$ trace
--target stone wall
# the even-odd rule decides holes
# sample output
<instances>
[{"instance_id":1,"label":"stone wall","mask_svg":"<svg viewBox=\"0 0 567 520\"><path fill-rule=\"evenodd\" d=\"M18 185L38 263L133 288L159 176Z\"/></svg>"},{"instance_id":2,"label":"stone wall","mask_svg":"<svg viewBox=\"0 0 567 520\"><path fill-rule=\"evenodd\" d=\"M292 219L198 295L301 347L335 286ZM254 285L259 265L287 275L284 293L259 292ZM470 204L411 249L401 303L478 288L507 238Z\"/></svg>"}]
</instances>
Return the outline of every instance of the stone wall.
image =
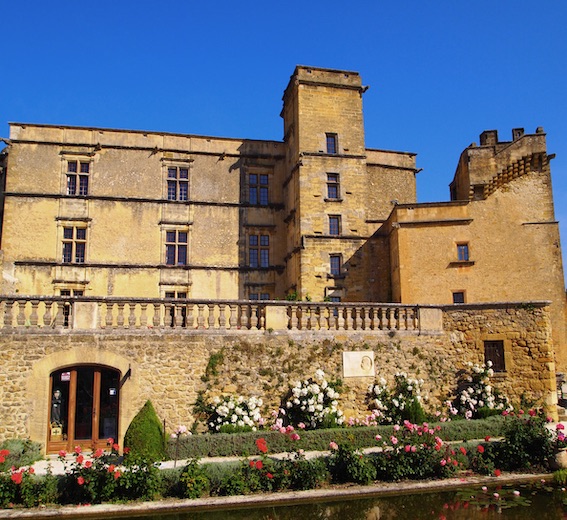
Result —
<instances>
[{"instance_id":1,"label":"stone wall","mask_svg":"<svg viewBox=\"0 0 567 520\"><path fill-rule=\"evenodd\" d=\"M210 396L224 393L261 396L265 403L265 415L277 407L288 388L298 380L311 377L317 369L322 369L329 379L342 378L343 384L340 406L347 416L364 416L367 412L365 396L371 377L343 378L342 355L344 351L374 351L377 376L391 381L397 371L425 380L426 406L431 410L441 408L444 400L455 392L455 374L469 362L484 362L483 340L500 338L505 342L507 371L495 378L494 385L504 391L517 403L521 397L547 406L551 414L556 412L555 378L548 308L542 305L463 306L447 308L444 312L444 333L432 333L401 331L250 331L218 332L193 330L177 332L159 330L112 332L60 331L38 332L26 331L0 334L0 399L3 405L0 411L0 440L13 437L27 437L45 444L47 433L47 404L49 400L49 376L54 370L84 364L108 366L130 375L121 386L119 431L122 438L129 423L147 399L151 399L160 417L165 420L168 433L181 423L190 426L194 423L193 406L200 391Z\"/></svg>"}]
</instances>

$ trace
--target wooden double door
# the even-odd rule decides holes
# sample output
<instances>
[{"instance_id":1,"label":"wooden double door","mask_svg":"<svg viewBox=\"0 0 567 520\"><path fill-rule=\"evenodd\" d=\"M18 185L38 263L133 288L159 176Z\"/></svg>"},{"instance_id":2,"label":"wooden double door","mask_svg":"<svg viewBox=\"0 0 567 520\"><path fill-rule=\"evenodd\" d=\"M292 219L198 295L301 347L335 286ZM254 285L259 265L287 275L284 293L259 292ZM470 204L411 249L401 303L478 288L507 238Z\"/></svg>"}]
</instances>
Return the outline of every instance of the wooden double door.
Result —
<instances>
[{"instance_id":1,"label":"wooden double door","mask_svg":"<svg viewBox=\"0 0 567 520\"><path fill-rule=\"evenodd\" d=\"M54 371L50 377L50 400L48 404L49 421L48 426L48 452L57 452L62 449L69 451L78 445L85 449L106 448L108 438L116 440L119 434L118 427L120 392L120 372L108 367L79 365Z\"/></svg>"}]
</instances>

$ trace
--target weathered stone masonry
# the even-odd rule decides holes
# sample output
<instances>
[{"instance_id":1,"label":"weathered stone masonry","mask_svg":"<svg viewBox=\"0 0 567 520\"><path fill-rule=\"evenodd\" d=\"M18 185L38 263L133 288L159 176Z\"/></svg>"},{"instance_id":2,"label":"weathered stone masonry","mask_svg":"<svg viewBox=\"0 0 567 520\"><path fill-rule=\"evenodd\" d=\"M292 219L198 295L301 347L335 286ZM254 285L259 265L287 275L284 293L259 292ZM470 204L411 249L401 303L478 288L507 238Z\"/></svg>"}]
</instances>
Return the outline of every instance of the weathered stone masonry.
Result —
<instances>
[{"instance_id":1,"label":"weathered stone masonry","mask_svg":"<svg viewBox=\"0 0 567 520\"><path fill-rule=\"evenodd\" d=\"M425 380L425 393L429 395L428 408L440 408L444 400L454 392L455 374L467 362L482 363L484 359L483 341L493 339L504 340L506 359L506 372L495 377L494 384L517 403L523 397L545 405L551 413L556 413L555 370L553 361L549 312L547 304L513 304L454 306L443 308L443 331L424 333L404 331L304 331L296 330L234 331L184 330L180 332L159 329L140 331L120 331L26 330L0 333L0 399L3 405L0 411L0 439L25 436L45 444L47 436L46 404L49 398L49 374L56 369L79 364L103 365L118 369L125 378L121 387L119 429L121 440L130 421L147 399L151 399L170 432L179 424L191 425L194 421L193 406L199 392L204 391L209 395L224 393L262 396L268 411L276 408L289 386L298 380L312 376L316 369L323 369L329 378L342 378L342 352L367 349L375 352L376 376L391 380L395 372L402 371ZM345 378L340 405L347 416L366 414L364 397L371 378ZM221 352L222 358L214 373L205 376L211 355Z\"/></svg>"}]
</instances>

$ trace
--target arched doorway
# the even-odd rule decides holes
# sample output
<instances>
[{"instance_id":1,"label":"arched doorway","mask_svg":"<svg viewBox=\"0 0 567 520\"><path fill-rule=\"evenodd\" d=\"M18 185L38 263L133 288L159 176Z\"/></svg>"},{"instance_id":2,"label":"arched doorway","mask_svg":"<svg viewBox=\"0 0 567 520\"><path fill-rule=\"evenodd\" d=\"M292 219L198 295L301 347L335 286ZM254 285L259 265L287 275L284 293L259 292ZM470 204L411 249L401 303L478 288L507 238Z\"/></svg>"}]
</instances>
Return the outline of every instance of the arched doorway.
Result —
<instances>
[{"instance_id":1,"label":"arched doorway","mask_svg":"<svg viewBox=\"0 0 567 520\"><path fill-rule=\"evenodd\" d=\"M50 399L48 408L49 418L47 452L57 452L62 449L70 450L79 445L84 448L93 449L106 447L108 438L118 439L118 428L120 381L120 371L108 367L85 365L78 365L54 371L50 375Z\"/></svg>"}]
</instances>

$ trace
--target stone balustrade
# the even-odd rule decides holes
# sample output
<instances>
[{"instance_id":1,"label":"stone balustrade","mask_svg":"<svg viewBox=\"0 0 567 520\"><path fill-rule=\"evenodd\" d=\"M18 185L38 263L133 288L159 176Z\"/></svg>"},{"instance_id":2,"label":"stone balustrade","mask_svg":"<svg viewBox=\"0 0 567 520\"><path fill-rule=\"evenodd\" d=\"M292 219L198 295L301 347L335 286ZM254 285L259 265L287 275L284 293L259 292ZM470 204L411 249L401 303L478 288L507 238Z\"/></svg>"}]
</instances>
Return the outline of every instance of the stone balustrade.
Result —
<instances>
[{"instance_id":1,"label":"stone balustrade","mask_svg":"<svg viewBox=\"0 0 567 520\"><path fill-rule=\"evenodd\" d=\"M70 297L28 297L0 296L0 332L27 329L122 330L126 329L225 330L256 330L271 331L278 330L381 331L395 330L404 331L441 330L441 308L396 304L313 302L163 299Z\"/></svg>"}]
</instances>

